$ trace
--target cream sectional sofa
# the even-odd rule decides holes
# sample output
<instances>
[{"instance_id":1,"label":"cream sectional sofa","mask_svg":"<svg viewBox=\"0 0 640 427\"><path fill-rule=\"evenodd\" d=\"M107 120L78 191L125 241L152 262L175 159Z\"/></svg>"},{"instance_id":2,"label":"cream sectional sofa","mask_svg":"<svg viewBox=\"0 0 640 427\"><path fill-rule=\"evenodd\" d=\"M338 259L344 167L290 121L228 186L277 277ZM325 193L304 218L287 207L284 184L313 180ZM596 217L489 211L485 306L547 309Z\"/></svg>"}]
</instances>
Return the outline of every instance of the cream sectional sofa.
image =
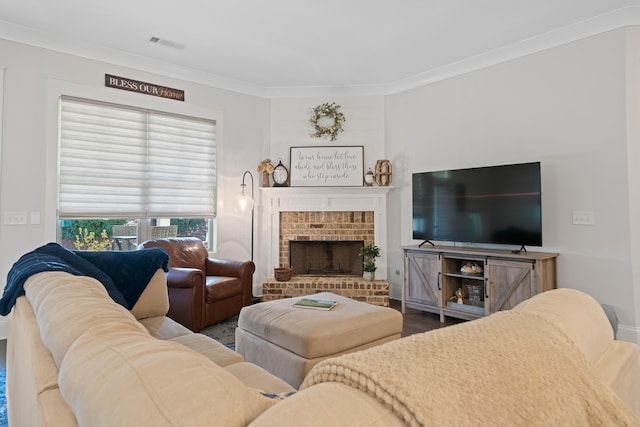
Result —
<instances>
[{"instance_id":1,"label":"cream sectional sofa","mask_svg":"<svg viewBox=\"0 0 640 427\"><path fill-rule=\"evenodd\" d=\"M64 272L41 272L30 277L24 285L25 296L18 298L9 318L9 335L7 353L7 390L9 426L95 426L230 425L246 425L275 401L259 391L282 395L295 390L289 385L255 365L244 362L241 356L211 338L191 331L164 315L169 311L165 273L159 268L131 311L114 302L97 280Z\"/></svg>"},{"instance_id":2,"label":"cream sectional sofa","mask_svg":"<svg viewBox=\"0 0 640 427\"><path fill-rule=\"evenodd\" d=\"M10 315L7 366L8 413L10 426L247 426L346 426L465 425L637 425L640 412L640 348L633 344L614 340L610 324L598 303L582 292L562 289L542 293L510 311L384 344L370 349L320 362L309 374L297 393L290 386L206 336L193 333L163 315L168 311L165 272L158 270L131 311L114 302L96 279L59 272L41 272L30 277L24 285L26 295L19 298Z\"/></svg>"}]
</instances>

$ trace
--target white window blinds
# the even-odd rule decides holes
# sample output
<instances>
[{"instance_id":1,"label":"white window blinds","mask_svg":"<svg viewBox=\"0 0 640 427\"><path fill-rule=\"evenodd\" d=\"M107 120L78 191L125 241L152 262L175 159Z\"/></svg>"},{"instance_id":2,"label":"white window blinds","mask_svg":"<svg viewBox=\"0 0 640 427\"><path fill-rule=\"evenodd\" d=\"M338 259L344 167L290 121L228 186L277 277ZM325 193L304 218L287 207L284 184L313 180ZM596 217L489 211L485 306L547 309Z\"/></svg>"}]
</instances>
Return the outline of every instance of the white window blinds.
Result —
<instances>
[{"instance_id":1,"label":"white window blinds","mask_svg":"<svg viewBox=\"0 0 640 427\"><path fill-rule=\"evenodd\" d=\"M206 218L215 216L216 198L216 122L202 119L181 116L62 96L60 107L60 125L58 214L60 219L101 218Z\"/></svg>"}]
</instances>

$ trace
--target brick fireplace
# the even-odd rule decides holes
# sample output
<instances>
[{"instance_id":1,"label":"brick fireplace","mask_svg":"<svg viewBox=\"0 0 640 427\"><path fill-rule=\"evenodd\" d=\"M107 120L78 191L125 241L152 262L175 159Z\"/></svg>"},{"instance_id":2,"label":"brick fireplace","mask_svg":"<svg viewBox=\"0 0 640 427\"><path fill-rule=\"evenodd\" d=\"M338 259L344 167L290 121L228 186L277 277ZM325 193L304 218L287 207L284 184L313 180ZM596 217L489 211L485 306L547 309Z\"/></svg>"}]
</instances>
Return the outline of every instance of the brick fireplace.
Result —
<instances>
[{"instance_id":1,"label":"brick fireplace","mask_svg":"<svg viewBox=\"0 0 640 427\"><path fill-rule=\"evenodd\" d=\"M343 274L352 275L361 275L362 271L360 260L354 264L353 252L357 253L363 244L374 244L374 212L342 211L324 212L280 212L280 219L279 262L281 266L289 266L294 268L294 273L303 274L315 274L307 270L315 270L317 275ZM297 247L295 253L290 252L292 247ZM301 265L292 261L297 258ZM313 262L307 258L314 258L317 262ZM303 256L308 252L308 257Z\"/></svg>"},{"instance_id":2,"label":"brick fireplace","mask_svg":"<svg viewBox=\"0 0 640 427\"><path fill-rule=\"evenodd\" d=\"M292 269L293 275L338 275L361 276L363 272L362 263L362 258L358 255L364 244L364 241L336 240L289 240L289 265Z\"/></svg>"},{"instance_id":3,"label":"brick fireplace","mask_svg":"<svg viewBox=\"0 0 640 427\"><path fill-rule=\"evenodd\" d=\"M377 261L376 279L386 280L387 269L386 246L386 195L391 187L295 187L277 188L260 188L260 195L258 213L258 230L255 244L256 254L256 272L254 276L254 295L262 295L262 284L273 277L273 268L281 266L289 266L289 241L341 241L360 241L377 245L382 249L382 255Z\"/></svg>"}]
</instances>

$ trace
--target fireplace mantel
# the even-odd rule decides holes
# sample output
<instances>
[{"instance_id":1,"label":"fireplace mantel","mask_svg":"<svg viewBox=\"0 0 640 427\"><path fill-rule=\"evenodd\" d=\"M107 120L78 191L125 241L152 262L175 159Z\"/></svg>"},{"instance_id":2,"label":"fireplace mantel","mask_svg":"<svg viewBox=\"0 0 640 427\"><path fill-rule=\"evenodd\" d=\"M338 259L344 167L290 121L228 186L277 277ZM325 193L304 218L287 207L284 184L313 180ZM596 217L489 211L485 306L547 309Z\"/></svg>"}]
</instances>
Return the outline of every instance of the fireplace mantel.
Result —
<instances>
[{"instance_id":1,"label":"fireplace mantel","mask_svg":"<svg viewBox=\"0 0 640 427\"><path fill-rule=\"evenodd\" d=\"M374 186L372 187L264 187L259 189L259 197L256 209L257 227L256 239L254 243L256 251L256 271L254 279L254 295L262 295L262 283L267 279L273 277L273 269L279 265L280 212L291 212L370 211L374 213L374 243L381 248L381 256L377 261L378 268L376 272L376 279L386 280L387 270L386 246L387 242L386 229L386 196L393 187L384 187Z\"/></svg>"}]
</instances>

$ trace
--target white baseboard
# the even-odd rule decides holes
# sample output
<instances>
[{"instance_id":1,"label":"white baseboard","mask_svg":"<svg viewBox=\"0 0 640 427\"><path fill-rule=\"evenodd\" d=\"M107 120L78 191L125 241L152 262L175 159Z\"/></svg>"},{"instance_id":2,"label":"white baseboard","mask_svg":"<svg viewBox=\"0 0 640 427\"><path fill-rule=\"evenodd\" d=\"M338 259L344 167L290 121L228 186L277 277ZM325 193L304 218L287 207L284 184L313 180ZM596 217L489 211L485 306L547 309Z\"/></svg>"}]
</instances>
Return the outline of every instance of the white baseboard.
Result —
<instances>
[{"instance_id":1,"label":"white baseboard","mask_svg":"<svg viewBox=\"0 0 640 427\"><path fill-rule=\"evenodd\" d=\"M618 327L617 340L628 341L640 345L640 328L638 327L623 325L619 324Z\"/></svg>"}]
</instances>

